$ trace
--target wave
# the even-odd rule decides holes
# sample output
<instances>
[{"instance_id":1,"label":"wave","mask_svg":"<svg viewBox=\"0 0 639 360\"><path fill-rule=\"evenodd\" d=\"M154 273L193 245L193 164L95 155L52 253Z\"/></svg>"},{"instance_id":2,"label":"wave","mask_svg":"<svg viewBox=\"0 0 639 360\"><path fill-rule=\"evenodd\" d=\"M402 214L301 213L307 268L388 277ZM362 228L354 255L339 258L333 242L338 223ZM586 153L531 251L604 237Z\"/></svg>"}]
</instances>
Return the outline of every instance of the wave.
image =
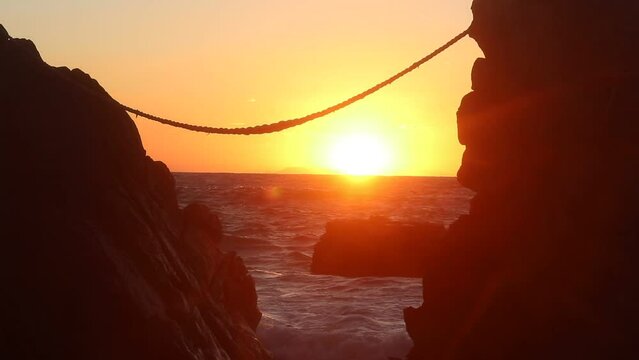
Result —
<instances>
[{"instance_id":1,"label":"wave","mask_svg":"<svg viewBox=\"0 0 639 360\"><path fill-rule=\"evenodd\" d=\"M305 254L299 251L291 251L286 254L286 256L289 261L298 262L310 263L311 259L311 256Z\"/></svg>"},{"instance_id":2,"label":"wave","mask_svg":"<svg viewBox=\"0 0 639 360\"><path fill-rule=\"evenodd\" d=\"M309 274L311 254L328 221L345 218L368 218L377 214L401 221L429 221L450 224L461 214L467 213L472 193L460 187L454 179L402 178L382 178L362 186L346 183L339 177L227 174L176 174L181 206L194 201L204 203L219 214L225 235L221 245L226 251L237 251L244 260L256 284L259 306L263 316L257 335L274 354L276 360L386 360L390 357L404 358L411 346L402 317L402 308L418 305L422 302L421 282L415 279L387 278L349 278Z\"/></svg>"},{"instance_id":3,"label":"wave","mask_svg":"<svg viewBox=\"0 0 639 360\"><path fill-rule=\"evenodd\" d=\"M276 201L322 201L340 198L343 194L338 190L328 189L304 188L269 185L257 185L253 186L247 185L236 185L231 187L201 190L197 190L184 186L178 190L182 192L188 193L192 196L197 194L198 196L208 195L218 199L225 203L235 204L242 203L258 204Z\"/></svg>"},{"instance_id":4,"label":"wave","mask_svg":"<svg viewBox=\"0 0 639 360\"><path fill-rule=\"evenodd\" d=\"M412 344L407 334L401 331L390 333L378 334L360 329L355 331L346 324L336 324L336 328L330 332L325 329L307 330L289 326L284 326L276 323L271 319L265 319L258 329L258 336L265 345L273 354L276 360L351 360L356 359L379 360L386 360L390 357L403 358L408 352Z\"/></svg>"}]
</instances>

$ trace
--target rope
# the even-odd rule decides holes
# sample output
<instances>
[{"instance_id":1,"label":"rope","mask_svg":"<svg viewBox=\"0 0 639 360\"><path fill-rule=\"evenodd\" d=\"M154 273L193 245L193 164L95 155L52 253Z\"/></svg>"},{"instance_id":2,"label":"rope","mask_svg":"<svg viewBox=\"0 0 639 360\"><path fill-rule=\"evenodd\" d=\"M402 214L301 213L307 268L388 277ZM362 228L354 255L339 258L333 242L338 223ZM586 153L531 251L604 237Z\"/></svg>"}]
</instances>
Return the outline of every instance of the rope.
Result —
<instances>
[{"instance_id":1,"label":"rope","mask_svg":"<svg viewBox=\"0 0 639 360\"><path fill-rule=\"evenodd\" d=\"M389 85L437 56L469 34L467 29L446 43L415 63L384 81L350 98L330 107L303 117L250 127L230 128L223 128L193 125L172 120L153 115L130 107L123 104L118 103L122 108L128 112L147 119L167 125L192 131L214 134L250 135L265 134L277 132L307 123L335 112L363 99Z\"/></svg>"},{"instance_id":2,"label":"rope","mask_svg":"<svg viewBox=\"0 0 639 360\"><path fill-rule=\"evenodd\" d=\"M91 93L97 97L109 102L113 102L124 110L137 116L141 117L167 125L192 131L210 134L251 135L274 133L297 126L301 125L328 115L346 107L378 91L411 72L415 70L423 64L431 60L468 35L469 30L465 30L434 51L393 76L378 84L350 98L330 107L303 117L250 127L228 128L201 126L179 122L174 120L164 118L141 111L120 103L106 94L99 93L85 86L81 86L83 90ZM10 39L14 39L0 26L0 36ZM82 85L74 81L75 85L80 86ZM28 58L32 61L37 59Z\"/></svg>"}]
</instances>

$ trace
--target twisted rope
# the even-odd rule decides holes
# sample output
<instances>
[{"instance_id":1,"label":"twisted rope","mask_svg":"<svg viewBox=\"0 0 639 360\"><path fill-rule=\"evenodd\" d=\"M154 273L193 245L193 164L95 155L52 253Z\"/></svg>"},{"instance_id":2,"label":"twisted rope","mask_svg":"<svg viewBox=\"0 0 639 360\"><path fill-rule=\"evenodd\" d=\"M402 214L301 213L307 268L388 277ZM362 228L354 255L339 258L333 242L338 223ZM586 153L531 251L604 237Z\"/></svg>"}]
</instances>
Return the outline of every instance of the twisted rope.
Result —
<instances>
[{"instance_id":1,"label":"twisted rope","mask_svg":"<svg viewBox=\"0 0 639 360\"><path fill-rule=\"evenodd\" d=\"M179 122L150 114L119 103L122 108L128 112L147 119L167 125L192 131L214 134L249 135L265 134L277 132L307 123L335 112L363 99L389 85L437 56L462 39L468 34L468 29L461 33L423 58L396 74L382 82L350 98L330 107L303 117L250 127L228 128L201 126Z\"/></svg>"}]
</instances>

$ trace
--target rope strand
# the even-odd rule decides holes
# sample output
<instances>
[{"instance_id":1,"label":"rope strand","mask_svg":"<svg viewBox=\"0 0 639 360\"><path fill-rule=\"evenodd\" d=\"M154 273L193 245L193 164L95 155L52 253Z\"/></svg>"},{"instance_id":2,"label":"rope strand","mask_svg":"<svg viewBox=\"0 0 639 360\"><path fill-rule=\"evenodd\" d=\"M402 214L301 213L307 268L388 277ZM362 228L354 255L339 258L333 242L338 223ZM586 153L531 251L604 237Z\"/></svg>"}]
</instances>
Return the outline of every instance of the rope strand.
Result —
<instances>
[{"instance_id":1,"label":"rope strand","mask_svg":"<svg viewBox=\"0 0 639 360\"><path fill-rule=\"evenodd\" d=\"M156 116L130 107L120 103L117 104L128 112L147 119L167 125L192 131L213 134L250 135L265 134L277 132L307 123L330 114L346 107L378 91L416 69L426 62L431 60L468 35L469 31L467 29L428 55L396 74L382 82L350 98L330 107L303 117L250 127L228 128L202 126L184 123Z\"/></svg>"}]
</instances>

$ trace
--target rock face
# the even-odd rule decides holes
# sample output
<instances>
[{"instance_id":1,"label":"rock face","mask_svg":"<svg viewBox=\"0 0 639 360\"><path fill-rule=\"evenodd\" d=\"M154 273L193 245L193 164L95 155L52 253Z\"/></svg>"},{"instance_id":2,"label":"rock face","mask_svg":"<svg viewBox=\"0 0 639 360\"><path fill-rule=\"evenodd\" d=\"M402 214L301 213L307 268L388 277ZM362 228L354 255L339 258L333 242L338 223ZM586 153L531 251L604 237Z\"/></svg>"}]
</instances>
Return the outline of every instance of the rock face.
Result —
<instances>
[{"instance_id":1,"label":"rock face","mask_svg":"<svg viewBox=\"0 0 639 360\"><path fill-rule=\"evenodd\" d=\"M0 30L0 140L3 173L2 212L3 247L0 257L0 275L3 288L0 315L0 358L9 359L270 359L253 332L262 316L257 308L254 283L239 257L223 253L215 246L221 232L219 221L201 205L192 205L183 210L178 208L173 177L165 165L146 156L136 126L125 112L104 99L108 95L97 82L81 71L50 67L42 61L33 43L27 40L11 39Z\"/></svg>"},{"instance_id":2,"label":"rock face","mask_svg":"<svg viewBox=\"0 0 639 360\"><path fill-rule=\"evenodd\" d=\"M315 246L311 268L311 273L353 277L372 276L422 277L424 273L424 257L436 243L440 241L445 231L444 226L425 223L401 223L390 221L384 218L372 218L368 220L338 220L329 222L326 226L326 232Z\"/></svg>"},{"instance_id":3,"label":"rock face","mask_svg":"<svg viewBox=\"0 0 639 360\"><path fill-rule=\"evenodd\" d=\"M459 182L477 192L469 213L452 226L443 244L426 259L423 307L405 310L406 326L415 344L409 359L639 359L636 337L639 332L639 260L639 45L639 2L620 0L564 0L560 1L474 0L474 20L470 30L486 56L476 62L472 73L473 91L463 99L458 114L459 141L467 147L458 176Z\"/></svg>"}]
</instances>

